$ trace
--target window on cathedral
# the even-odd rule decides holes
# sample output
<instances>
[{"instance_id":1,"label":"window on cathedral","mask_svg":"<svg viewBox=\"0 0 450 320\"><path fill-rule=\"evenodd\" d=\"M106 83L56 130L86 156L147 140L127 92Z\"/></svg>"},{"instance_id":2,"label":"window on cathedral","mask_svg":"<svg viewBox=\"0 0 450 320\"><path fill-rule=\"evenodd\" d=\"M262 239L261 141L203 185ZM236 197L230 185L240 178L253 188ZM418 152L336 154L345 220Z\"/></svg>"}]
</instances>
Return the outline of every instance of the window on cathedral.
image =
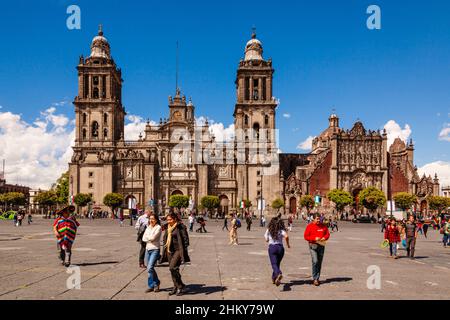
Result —
<instances>
[{"instance_id":1,"label":"window on cathedral","mask_svg":"<svg viewBox=\"0 0 450 320\"><path fill-rule=\"evenodd\" d=\"M89 172L88 174L89 178L92 178L94 174L93 172Z\"/></svg>"},{"instance_id":2,"label":"window on cathedral","mask_svg":"<svg viewBox=\"0 0 450 320\"><path fill-rule=\"evenodd\" d=\"M261 171L257 171L257 176L261 176Z\"/></svg>"},{"instance_id":3,"label":"window on cathedral","mask_svg":"<svg viewBox=\"0 0 450 320\"><path fill-rule=\"evenodd\" d=\"M249 121L249 119L248 115L245 115L244 118L244 124L247 125L248 125Z\"/></svg>"},{"instance_id":4,"label":"window on cathedral","mask_svg":"<svg viewBox=\"0 0 450 320\"><path fill-rule=\"evenodd\" d=\"M92 124L92 129L91 136L95 138L98 138L99 134L98 132L99 128L98 122L96 121L95 120Z\"/></svg>"},{"instance_id":5,"label":"window on cathedral","mask_svg":"<svg viewBox=\"0 0 450 320\"><path fill-rule=\"evenodd\" d=\"M262 186L261 185L261 181L258 181L257 184L258 187Z\"/></svg>"},{"instance_id":6,"label":"window on cathedral","mask_svg":"<svg viewBox=\"0 0 450 320\"><path fill-rule=\"evenodd\" d=\"M86 75L84 77L84 87L83 85L84 91L84 98L87 98L89 94L89 77L90 76Z\"/></svg>"},{"instance_id":7,"label":"window on cathedral","mask_svg":"<svg viewBox=\"0 0 450 320\"><path fill-rule=\"evenodd\" d=\"M254 134L254 138L259 139L260 135L260 127L259 123L255 123L253 127Z\"/></svg>"},{"instance_id":8,"label":"window on cathedral","mask_svg":"<svg viewBox=\"0 0 450 320\"><path fill-rule=\"evenodd\" d=\"M108 129L105 128L103 133L104 137L104 139L107 139L108 137Z\"/></svg>"},{"instance_id":9,"label":"window on cathedral","mask_svg":"<svg viewBox=\"0 0 450 320\"><path fill-rule=\"evenodd\" d=\"M98 99L99 97L99 90L97 87L93 89L93 97L94 99Z\"/></svg>"},{"instance_id":10,"label":"window on cathedral","mask_svg":"<svg viewBox=\"0 0 450 320\"><path fill-rule=\"evenodd\" d=\"M93 189L93 183L89 183L88 185L89 189Z\"/></svg>"},{"instance_id":11,"label":"window on cathedral","mask_svg":"<svg viewBox=\"0 0 450 320\"><path fill-rule=\"evenodd\" d=\"M269 124L269 116L267 115L265 115L265 126L268 126Z\"/></svg>"},{"instance_id":12,"label":"window on cathedral","mask_svg":"<svg viewBox=\"0 0 450 320\"><path fill-rule=\"evenodd\" d=\"M94 76L93 79L93 85L99 85L99 77L98 76Z\"/></svg>"},{"instance_id":13,"label":"window on cathedral","mask_svg":"<svg viewBox=\"0 0 450 320\"><path fill-rule=\"evenodd\" d=\"M85 140L87 135L87 131L88 130L84 129L82 131L82 136L83 140Z\"/></svg>"},{"instance_id":14,"label":"window on cathedral","mask_svg":"<svg viewBox=\"0 0 450 320\"><path fill-rule=\"evenodd\" d=\"M245 100L249 100L250 98L250 79L247 77L246 76L244 83L245 81L244 88L245 96Z\"/></svg>"},{"instance_id":15,"label":"window on cathedral","mask_svg":"<svg viewBox=\"0 0 450 320\"><path fill-rule=\"evenodd\" d=\"M83 125L86 125L87 121L87 114L85 113L83 113L82 119Z\"/></svg>"},{"instance_id":16,"label":"window on cathedral","mask_svg":"<svg viewBox=\"0 0 450 320\"><path fill-rule=\"evenodd\" d=\"M267 100L266 97L267 94L266 89L266 78L262 78L262 100Z\"/></svg>"},{"instance_id":17,"label":"window on cathedral","mask_svg":"<svg viewBox=\"0 0 450 320\"><path fill-rule=\"evenodd\" d=\"M106 98L106 76L103 76L102 81L102 98Z\"/></svg>"},{"instance_id":18,"label":"window on cathedral","mask_svg":"<svg viewBox=\"0 0 450 320\"><path fill-rule=\"evenodd\" d=\"M253 82L253 100L258 100L259 98L259 79L254 79Z\"/></svg>"},{"instance_id":19,"label":"window on cathedral","mask_svg":"<svg viewBox=\"0 0 450 320\"><path fill-rule=\"evenodd\" d=\"M104 115L104 124L106 124L107 126L108 120L108 115L106 112Z\"/></svg>"}]
</instances>

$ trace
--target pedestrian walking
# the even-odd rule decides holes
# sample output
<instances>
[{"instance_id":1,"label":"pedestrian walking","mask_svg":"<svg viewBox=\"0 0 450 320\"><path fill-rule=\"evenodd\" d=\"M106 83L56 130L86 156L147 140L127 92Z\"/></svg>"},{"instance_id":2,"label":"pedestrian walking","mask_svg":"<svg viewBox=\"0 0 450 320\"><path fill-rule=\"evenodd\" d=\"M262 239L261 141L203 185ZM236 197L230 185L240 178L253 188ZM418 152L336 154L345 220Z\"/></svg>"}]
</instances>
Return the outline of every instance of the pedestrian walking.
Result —
<instances>
[{"instance_id":1,"label":"pedestrian walking","mask_svg":"<svg viewBox=\"0 0 450 320\"><path fill-rule=\"evenodd\" d=\"M18 227L18 213L16 212L15 211L13 219L14 223L15 226Z\"/></svg>"},{"instance_id":2,"label":"pedestrian walking","mask_svg":"<svg viewBox=\"0 0 450 320\"><path fill-rule=\"evenodd\" d=\"M387 222L388 221L384 218L382 218L381 223L381 231L383 234L386 228Z\"/></svg>"},{"instance_id":3,"label":"pedestrian walking","mask_svg":"<svg viewBox=\"0 0 450 320\"><path fill-rule=\"evenodd\" d=\"M195 231L198 233L207 233L207 231L205 227L206 226L206 222L204 218L205 217L199 216L197 220L198 225L199 223L199 228Z\"/></svg>"},{"instance_id":4,"label":"pedestrian walking","mask_svg":"<svg viewBox=\"0 0 450 320\"><path fill-rule=\"evenodd\" d=\"M179 269L181 264L191 262L188 254L189 238L186 227L179 221L177 216L174 212L167 216L167 231L165 232L163 241L165 245L164 245L162 262L169 262L169 268L174 286L169 295L175 295L180 296L185 293L185 284L183 283Z\"/></svg>"},{"instance_id":5,"label":"pedestrian walking","mask_svg":"<svg viewBox=\"0 0 450 320\"><path fill-rule=\"evenodd\" d=\"M222 226L222 232L225 228L228 232L229 231L228 226L228 218L226 215L224 218L223 228Z\"/></svg>"},{"instance_id":6,"label":"pedestrian walking","mask_svg":"<svg viewBox=\"0 0 450 320\"><path fill-rule=\"evenodd\" d=\"M390 257L393 257L394 259L398 259L397 252L397 246L400 241L400 232L395 218L390 219L390 223L386 228L384 236L385 240L388 240L389 242Z\"/></svg>"},{"instance_id":7,"label":"pedestrian walking","mask_svg":"<svg viewBox=\"0 0 450 320\"><path fill-rule=\"evenodd\" d=\"M280 268L281 262L285 254L285 250L283 244L283 238L285 239L287 247L290 248L289 238L286 229L282 220L276 217L270 221L268 228L265 233L264 238L269 244L268 253L273 272L272 275L272 283L278 286L281 284L282 277L282 272Z\"/></svg>"},{"instance_id":8,"label":"pedestrian walking","mask_svg":"<svg viewBox=\"0 0 450 320\"><path fill-rule=\"evenodd\" d=\"M290 233L292 230L293 220L293 216L291 213L288 218L288 229Z\"/></svg>"},{"instance_id":9,"label":"pedestrian walking","mask_svg":"<svg viewBox=\"0 0 450 320\"><path fill-rule=\"evenodd\" d=\"M443 228L443 244L444 248L445 248L450 245L450 221L447 221Z\"/></svg>"},{"instance_id":10,"label":"pedestrian walking","mask_svg":"<svg viewBox=\"0 0 450 320\"><path fill-rule=\"evenodd\" d=\"M65 267L69 267L71 263L72 247L76 236L77 230L80 224L78 222L75 218L71 216L75 211L76 208L73 206L69 206L56 213L60 216L54 220L53 227L53 231L57 239L57 246L59 253L59 257L62 263Z\"/></svg>"},{"instance_id":11,"label":"pedestrian walking","mask_svg":"<svg viewBox=\"0 0 450 320\"><path fill-rule=\"evenodd\" d=\"M30 212L28 215L28 225L29 225L33 222L32 219L32 215Z\"/></svg>"},{"instance_id":12,"label":"pedestrian walking","mask_svg":"<svg viewBox=\"0 0 450 320\"><path fill-rule=\"evenodd\" d=\"M252 216L250 214L248 215L247 215L246 219L247 231L251 231L252 220Z\"/></svg>"},{"instance_id":13,"label":"pedestrian walking","mask_svg":"<svg viewBox=\"0 0 450 320\"><path fill-rule=\"evenodd\" d=\"M265 227L266 225L266 219L264 215L263 215L261 219L262 227Z\"/></svg>"},{"instance_id":14,"label":"pedestrian walking","mask_svg":"<svg viewBox=\"0 0 450 320\"><path fill-rule=\"evenodd\" d=\"M429 224L425 221L422 228L423 230L423 231L425 238L427 238L427 234L429 226Z\"/></svg>"},{"instance_id":15,"label":"pedestrian walking","mask_svg":"<svg viewBox=\"0 0 450 320\"><path fill-rule=\"evenodd\" d=\"M139 217L135 225L135 229L137 230L137 240L140 244L139 257L139 266L142 268L146 268L145 264L145 260L146 248L147 243L143 241L143 236L149 223L149 218L151 214L151 211L147 211Z\"/></svg>"},{"instance_id":16,"label":"pedestrian walking","mask_svg":"<svg viewBox=\"0 0 450 320\"><path fill-rule=\"evenodd\" d=\"M415 219L414 215L410 215L408 220L405 224L404 230L405 230L406 241L407 257L414 259L416 241L418 234L418 228Z\"/></svg>"},{"instance_id":17,"label":"pedestrian walking","mask_svg":"<svg viewBox=\"0 0 450 320\"><path fill-rule=\"evenodd\" d=\"M189 216L188 220L189 222L189 231L192 232L193 232L194 225L195 221L195 218L193 213L192 212Z\"/></svg>"},{"instance_id":18,"label":"pedestrian walking","mask_svg":"<svg viewBox=\"0 0 450 320\"><path fill-rule=\"evenodd\" d=\"M146 229L142 238L142 241L146 243L146 251L145 260L147 265L148 277L148 288L145 293L156 292L160 292L160 281L156 272L155 267L157 262L160 258L160 243L162 231L159 219L157 215L152 212L149 217L149 223Z\"/></svg>"},{"instance_id":19,"label":"pedestrian walking","mask_svg":"<svg viewBox=\"0 0 450 320\"><path fill-rule=\"evenodd\" d=\"M238 238L237 229L241 227L241 223L239 219L234 215L232 216L231 227L229 235L230 240L229 245L238 245Z\"/></svg>"},{"instance_id":20,"label":"pedestrian walking","mask_svg":"<svg viewBox=\"0 0 450 320\"><path fill-rule=\"evenodd\" d=\"M122 209L120 209L119 216L119 221L120 227L123 227L124 219L124 213Z\"/></svg>"},{"instance_id":21,"label":"pedestrian walking","mask_svg":"<svg viewBox=\"0 0 450 320\"><path fill-rule=\"evenodd\" d=\"M321 271L325 250L326 241L328 241L330 234L329 230L324 224L320 222L321 216L317 213L313 215L313 221L306 228L304 234L304 238L308 243L311 256L312 260L312 269L313 283L316 287L320 285L320 277Z\"/></svg>"}]
</instances>

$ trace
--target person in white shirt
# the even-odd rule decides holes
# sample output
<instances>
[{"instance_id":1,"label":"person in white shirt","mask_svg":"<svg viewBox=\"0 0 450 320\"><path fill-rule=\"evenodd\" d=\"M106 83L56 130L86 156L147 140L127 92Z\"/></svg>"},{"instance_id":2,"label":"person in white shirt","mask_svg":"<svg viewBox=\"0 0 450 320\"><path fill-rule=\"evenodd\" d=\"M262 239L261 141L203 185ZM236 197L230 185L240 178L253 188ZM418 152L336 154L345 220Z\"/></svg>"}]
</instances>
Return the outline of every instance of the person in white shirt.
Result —
<instances>
[{"instance_id":1,"label":"person in white shirt","mask_svg":"<svg viewBox=\"0 0 450 320\"><path fill-rule=\"evenodd\" d=\"M145 263L146 244L142 239L144 233L149 223L149 218L152 213L151 211L146 211L144 214L139 217L135 225L135 229L137 230L137 242L139 242L141 246L140 248L139 257L139 264L141 268L146 268Z\"/></svg>"},{"instance_id":2,"label":"person in white shirt","mask_svg":"<svg viewBox=\"0 0 450 320\"><path fill-rule=\"evenodd\" d=\"M266 241L270 244L268 250L270 262L272 266L273 271L272 276L272 283L278 286L281 284L282 277L282 273L280 267L285 252L283 244L283 237L285 240L288 248L290 248L289 238L287 233L286 228L281 218L276 217L271 220L264 236Z\"/></svg>"},{"instance_id":3,"label":"person in white shirt","mask_svg":"<svg viewBox=\"0 0 450 320\"><path fill-rule=\"evenodd\" d=\"M193 213L192 212L189 216L189 231L192 232L193 232L194 225L195 221L195 218Z\"/></svg>"},{"instance_id":4,"label":"person in white shirt","mask_svg":"<svg viewBox=\"0 0 450 320\"><path fill-rule=\"evenodd\" d=\"M150 213L148 220L149 222L147 227L142 238L142 242L146 243L146 250L145 259L147 263L148 279L148 288L145 293L154 292L160 292L160 281L156 272L155 267L157 262L160 257L160 241L162 232L160 224L158 217L154 213Z\"/></svg>"}]
</instances>

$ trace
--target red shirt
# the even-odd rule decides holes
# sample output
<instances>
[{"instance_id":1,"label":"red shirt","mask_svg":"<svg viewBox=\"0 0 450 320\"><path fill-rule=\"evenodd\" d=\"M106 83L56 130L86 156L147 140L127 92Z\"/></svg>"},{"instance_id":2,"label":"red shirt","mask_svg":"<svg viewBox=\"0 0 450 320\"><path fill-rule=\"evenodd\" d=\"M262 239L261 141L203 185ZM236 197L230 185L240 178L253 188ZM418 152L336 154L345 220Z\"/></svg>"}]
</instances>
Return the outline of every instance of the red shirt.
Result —
<instances>
[{"instance_id":1,"label":"red shirt","mask_svg":"<svg viewBox=\"0 0 450 320\"><path fill-rule=\"evenodd\" d=\"M307 227L304 234L304 239L307 241L311 243L315 243L317 237L320 239L325 238L323 239L328 240L330 236L330 233L328 229L324 224L320 224L310 223Z\"/></svg>"},{"instance_id":2,"label":"red shirt","mask_svg":"<svg viewBox=\"0 0 450 320\"><path fill-rule=\"evenodd\" d=\"M390 243L393 243L400 242L400 233L397 226L393 227L391 226L393 225L390 225L386 228L385 233L385 239L389 240Z\"/></svg>"}]
</instances>

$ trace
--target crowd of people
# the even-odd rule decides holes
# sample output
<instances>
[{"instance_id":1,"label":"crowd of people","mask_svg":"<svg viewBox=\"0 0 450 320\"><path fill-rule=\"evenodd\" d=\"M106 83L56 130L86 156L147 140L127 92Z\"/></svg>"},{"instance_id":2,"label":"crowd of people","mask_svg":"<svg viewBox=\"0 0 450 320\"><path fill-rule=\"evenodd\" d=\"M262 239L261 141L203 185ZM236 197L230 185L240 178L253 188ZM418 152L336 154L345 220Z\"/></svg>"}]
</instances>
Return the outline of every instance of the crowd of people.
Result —
<instances>
[{"instance_id":1,"label":"crowd of people","mask_svg":"<svg viewBox=\"0 0 450 320\"><path fill-rule=\"evenodd\" d=\"M138 259L140 268L145 268L148 273L147 286L147 293L160 291L161 282L156 271L157 264L168 263L173 285L169 295L182 296L186 291L186 286L183 281L180 271L180 266L191 261L188 253L189 241L189 233L194 231L194 224L200 225L195 231L201 233L206 232L206 216L191 213L188 218L188 228L184 223L181 213L172 212L162 217L148 209L140 215L135 224L137 235L137 241L140 245ZM425 222L411 214L407 219L398 220L391 216L380 220L384 236L383 247L389 247L389 256L398 260L398 249L401 243L406 250L406 256L411 259L415 258L416 241L419 234L427 235L429 222ZM308 246L312 263L312 284L320 287L320 276L325 253L325 248L332 232L338 230L337 219L317 213L305 215L307 225L303 236ZM280 286L283 276L281 265L285 252L285 244L290 249L289 233L293 227L295 215L291 214L285 219L280 214L271 219L264 233L264 238L268 245L268 256L272 270L271 280L274 285ZM53 231L57 239L58 255L63 266L70 266L72 253L71 249L76 237L77 230L80 224L74 216L75 207L69 206L59 211L53 225ZM237 214L233 213L224 217L224 223L222 229L229 231L229 245L238 246L238 230L243 226L240 218ZM444 216L431 223L434 228L438 228L443 236L443 243L444 247L450 246L450 222ZM251 230L253 215L243 215L247 226L247 231ZM265 221L261 221L261 226L265 228Z\"/></svg>"}]
</instances>

